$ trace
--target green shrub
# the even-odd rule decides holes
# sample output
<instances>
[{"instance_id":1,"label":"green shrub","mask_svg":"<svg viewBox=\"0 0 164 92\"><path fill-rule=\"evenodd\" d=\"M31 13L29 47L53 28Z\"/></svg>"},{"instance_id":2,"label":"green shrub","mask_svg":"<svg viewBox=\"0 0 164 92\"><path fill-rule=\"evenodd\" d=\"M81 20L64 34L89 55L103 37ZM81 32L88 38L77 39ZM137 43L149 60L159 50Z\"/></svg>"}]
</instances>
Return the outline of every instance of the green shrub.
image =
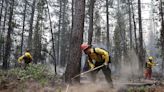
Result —
<instances>
[{"instance_id":1,"label":"green shrub","mask_svg":"<svg viewBox=\"0 0 164 92\"><path fill-rule=\"evenodd\" d=\"M139 90L139 92L146 92L146 88L144 87L140 87Z\"/></svg>"},{"instance_id":2,"label":"green shrub","mask_svg":"<svg viewBox=\"0 0 164 92\"><path fill-rule=\"evenodd\" d=\"M47 81L53 78L53 75L49 72L47 67L45 65L37 64L39 65L32 64L30 65L25 69L21 68L16 68L12 69L7 72L7 75L11 77L17 77L15 78L22 80L20 81L24 81L28 79L32 79L37 81L44 85L48 82Z\"/></svg>"}]
</instances>

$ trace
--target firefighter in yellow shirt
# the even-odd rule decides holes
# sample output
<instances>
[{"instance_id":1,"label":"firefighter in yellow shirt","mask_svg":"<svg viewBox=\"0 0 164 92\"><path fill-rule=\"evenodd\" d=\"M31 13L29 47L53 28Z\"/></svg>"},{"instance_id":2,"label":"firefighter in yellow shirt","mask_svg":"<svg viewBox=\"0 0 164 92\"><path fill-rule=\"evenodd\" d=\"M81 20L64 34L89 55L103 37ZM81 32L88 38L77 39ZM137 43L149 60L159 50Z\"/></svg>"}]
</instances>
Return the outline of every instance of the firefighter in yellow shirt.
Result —
<instances>
[{"instance_id":1,"label":"firefighter in yellow shirt","mask_svg":"<svg viewBox=\"0 0 164 92\"><path fill-rule=\"evenodd\" d=\"M146 80L147 79L151 79L152 75L152 67L156 65L158 65L154 62L153 61L153 57L150 56L148 59L148 60L145 64L145 76L144 74Z\"/></svg>"},{"instance_id":2,"label":"firefighter in yellow shirt","mask_svg":"<svg viewBox=\"0 0 164 92\"><path fill-rule=\"evenodd\" d=\"M30 65L28 64L32 62L32 57L29 50L27 48L26 51L24 54L25 55L20 56L18 59L18 63L21 64L22 62L23 60L25 64L25 68L27 65Z\"/></svg>"},{"instance_id":3,"label":"firefighter in yellow shirt","mask_svg":"<svg viewBox=\"0 0 164 92\"><path fill-rule=\"evenodd\" d=\"M114 87L113 86L111 75L111 71L109 67L109 63L111 62L110 59L109 53L103 49L99 48L93 48L89 45L85 43L84 42L81 46L81 48L84 52L87 56L88 54L89 60L88 58L88 63L91 69L92 69L99 66L104 64L104 65L103 67L96 70L94 70L91 74L93 75L91 75L94 82L96 79L96 74L100 71L98 70L102 70L108 83L109 83L110 87Z\"/></svg>"}]
</instances>

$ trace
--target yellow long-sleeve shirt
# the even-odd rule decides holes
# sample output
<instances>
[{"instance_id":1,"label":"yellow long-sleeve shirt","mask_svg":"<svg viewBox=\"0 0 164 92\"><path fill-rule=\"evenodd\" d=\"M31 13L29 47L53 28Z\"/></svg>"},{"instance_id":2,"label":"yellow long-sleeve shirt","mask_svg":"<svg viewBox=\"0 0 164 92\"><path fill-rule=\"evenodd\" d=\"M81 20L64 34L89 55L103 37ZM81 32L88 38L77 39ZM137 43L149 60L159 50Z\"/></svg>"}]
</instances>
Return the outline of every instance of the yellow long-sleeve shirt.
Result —
<instances>
[{"instance_id":1,"label":"yellow long-sleeve shirt","mask_svg":"<svg viewBox=\"0 0 164 92\"><path fill-rule=\"evenodd\" d=\"M100 61L104 60L104 62L108 63L109 62L109 53L106 51L100 48L94 48L94 49L93 48L91 49L91 53L88 55L90 58L88 61L90 67L93 68L94 67L94 64L92 62L94 60L95 62L100 62ZM94 49L96 50L94 51ZM96 52L96 53L95 52ZM92 61L91 61L92 60Z\"/></svg>"},{"instance_id":2,"label":"yellow long-sleeve shirt","mask_svg":"<svg viewBox=\"0 0 164 92\"><path fill-rule=\"evenodd\" d=\"M151 68L157 64L155 63L152 61L153 62L148 61L147 63L146 61L146 68Z\"/></svg>"},{"instance_id":3,"label":"yellow long-sleeve shirt","mask_svg":"<svg viewBox=\"0 0 164 92\"><path fill-rule=\"evenodd\" d=\"M32 57L30 53L28 52L24 52L26 53L18 58L18 63L21 63L25 58L25 57L31 60L32 60Z\"/></svg>"}]
</instances>

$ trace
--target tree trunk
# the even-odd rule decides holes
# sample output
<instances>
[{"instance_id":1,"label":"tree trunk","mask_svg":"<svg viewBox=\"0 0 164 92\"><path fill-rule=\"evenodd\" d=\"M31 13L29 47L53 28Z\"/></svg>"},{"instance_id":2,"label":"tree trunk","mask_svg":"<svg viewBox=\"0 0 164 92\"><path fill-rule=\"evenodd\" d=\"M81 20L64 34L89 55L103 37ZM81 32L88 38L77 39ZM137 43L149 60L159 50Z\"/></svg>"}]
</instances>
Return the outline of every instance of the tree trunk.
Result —
<instances>
[{"instance_id":1,"label":"tree trunk","mask_svg":"<svg viewBox=\"0 0 164 92\"><path fill-rule=\"evenodd\" d=\"M139 26L139 49L140 47L139 52L139 67L141 68L139 68L141 72L142 75L143 73L143 66L145 61L144 58L144 53L143 44L143 40L142 27L142 23L141 10L141 2L142 1L138 0L138 14L139 18L138 16Z\"/></svg>"},{"instance_id":2,"label":"tree trunk","mask_svg":"<svg viewBox=\"0 0 164 92\"><path fill-rule=\"evenodd\" d=\"M25 23L26 14L27 4L26 0L24 0L25 2L24 10L23 17L23 24L21 37L21 54L22 56L23 49L24 37L24 35Z\"/></svg>"},{"instance_id":3,"label":"tree trunk","mask_svg":"<svg viewBox=\"0 0 164 92\"><path fill-rule=\"evenodd\" d=\"M74 11L74 4L75 6L74 2L75 4L74 0L72 0L72 25L70 34L69 39L69 49L68 53L70 53L71 49L70 44L71 46L71 40L73 28L73 23ZM68 61L70 61L70 55L68 55Z\"/></svg>"},{"instance_id":4,"label":"tree trunk","mask_svg":"<svg viewBox=\"0 0 164 92\"><path fill-rule=\"evenodd\" d=\"M117 13L118 20L117 18L118 23L119 27L118 25L120 31L119 31L121 39L122 39L122 43L123 47L122 46L123 54L124 57L127 56L127 49L126 45L127 47L126 42L126 38L125 25L125 21L123 16L122 18L122 10L124 10L120 8L120 0L118 0L118 7L117 5L118 9L118 15Z\"/></svg>"},{"instance_id":5,"label":"tree trunk","mask_svg":"<svg viewBox=\"0 0 164 92\"><path fill-rule=\"evenodd\" d=\"M94 20L95 18L94 22L95 26L95 42L97 43L101 43L101 39L102 37L101 32L102 34L101 29L101 22L100 24L101 16L99 10L96 10ZM106 38L107 40L107 37Z\"/></svg>"},{"instance_id":6,"label":"tree trunk","mask_svg":"<svg viewBox=\"0 0 164 92\"><path fill-rule=\"evenodd\" d=\"M0 62L2 57L1 54L2 56L2 51L3 39L3 33L5 32L2 32L2 28L1 24L2 20L1 22L2 18L2 14L3 16L2 12L4 7L4 0L2 0L2 4L0 12Z\"/></svg>"},{"instance_id":7,"label":"tree trunk","mask_svg":"<svg viewBox=\"0 0 164 92\"><path fill-rule=\"evenodd\" d=\"M53 65L54 63L54 67L55 75L57 73L56 64L56 56L55 52L56 54L55 49L55 45L54 41L55 43L54 36L52 27L52 23L49 9L48 2L47 0L46 0L48 13L49 20L50 24L49 22L50 26L50 28L51 34L52 43L53 57L54 62Z\"/></svg>"},{"instance_id":8,"label":"tree trunk","mask_svg":"<svg viewBox=\"0 0 164 92\"><path fill-rule=\"evenodd\" d=\"M1 23L2 21L1 22L2 17L2 13L4 6L4 0L2 0L2 3L0 13L0 35L2 32L1 33L2 29Z\"/></svg>"},{"instance_id":9,"label":"tree trunk","mask_svg":"<svg viewBox=\"0 0 164 92\"><path fill-rule=\"evenodd\" d=\"M160 35L160 39L161 43L160 41L161 45L161 51L162 53L161 52L162 58L162 62L163 60L162 65L162 74L164 71L164 20L163 15L164 17L163 10L163 5L162 0L160 0L160 7L161 21L161 28L160 32L161 30Z\"/></svg>"},{"instance_id":10,"label":"tree trunk","mask_svg":"<svg viewBox=\"0 0 164 92\"><path fill-rule=\"evenodd\" d=\"M14 0L11 0L10 9L9 18L8 27L9 25L6 39L5 50L5 52L3 64L3 68L6 69L7 69L9 65L8 60L10 57L11 43L12 42L11 38L11 34L13 30L12 20L13 18L14 2Z\"/></svg>"},{"instance_id":11,"label":"tree trunk","mask_svg":"<svg viewBox=\"0 0 164 92\"><path fill-rule=\"evenodd\" d=\"M130 2L132 1L128 0L128 4L129 16L129 29L130 41L130 47L132 50L132 29L131 16L131 3Z\"/></svg>"},{"instance_id":12,"label":"tree trunk","mask_svg":"<svg viewBox=\"0 0 164 92\"><path fill-rule=\"evenodd\" d=\"M41 55L42 43L41 37L42 39L42 34L41 36L42 32L42 28L41 30L42 25L43 15L44 7L45 3L44 2L43 4L44 0L40 0L37 4L37 8L38 12L37 15L37 19L35 27L34 35L33 42L34 42L32 46L33 46L34 50L33 48L33 60L35 64L36 64L41 61L41 57L40 59Z\"/></svg>"},{"instance_id":13,"label":"tree trunk","mask_svg":"<svg viewBox=\"0 0 164 92\"><path fill-rule=\"evenodd\" d=\"M71 30L73 30L73 22L74 10L74 4L75 6L74 2L75 4L74 0L72 0L72 8L71 6L72 14L72 25Z\"/></svg>"},{"instance_id":14,"label":"tree trunk","mask_svg":"<svg viewBox=\"0 0 164 92\"><path fill-rule=\"evenodd\" d=\"M28 49L32 49L32 41L33 27L33 23L35 11L36 0L33 0L32 9L30 21L30 26L28 38L28 47L27 45Z\"/></svg>"},{"instance_id":15,"label":"tree trunk","mask_svg":"<svg viewBox=\"0 0 164 92\"><path fill-rule=\"evenodd\" d=\"M132 12L133 16L132 14L133 22L134 30L134 34L135 46L135 50L138 55L138 43L137 38L136 25L135 16L133 6L131 1L132 8Z\"/></svg>"},{"instance_id":16,"label":"tree trunk","mask_svg":"<svg viewBox=\"0 0 164 92\"><path fill-rule=\"evenodd\" d=\"M60 45L61 49L60 52L61 50L60 55L60 64L63 68L64 67L66 62L66 57L67 59L66 55L67 51L66 53L67 46L67 42L66 39L67 39L66 35L67 29L67 24L66 20L67 22L66 11L66 7L67 3L66 0L64 0L63 3L62 16L62 24L61 37Z\"/></svg>"},{"instance_id":17,"label":"tree trunk","mask_svg":"<svg viewBox=\"0 0 164 92\"><path fill-rule=\"evenodd\" d=\"M88 38L88 44L92 45L90 44L92 44L93 30L93 20L94 6L95 0L90 0L89 11L89 25Z\"/></svg>"},{"instance_id":18,"label":"tree trunk","mask_svg":"<svg viewBox=\"0 0 164 92\"><path fill-rule=\"evenodd\" d=\"M109 50L110 41L109 38L109 11L108 10L109 6L109 2L110 1L106 0L106 12L107 16L106 14L107 24L107 45L106 43L107 47L108 52Z\"/></svg>"},{"instance_id":19,"label":"tree trunk","mask_svg":"<svg viewBox=\"0 0 164 92\"><path fill-rule=\"evenodd\" d=\"M39 35L40 36L39 32L40 33L39 23L40 25L39 21L40 23L39 14L37 17L37 21L36 22L34 34L33 43L33 63L37 64L39 60L40 57L39 48L41 48L40 44L39 43L40 39Z\"/></svg>"},{"instance_id":20,"label":"tree trunk","mask_svg":"<svg viewBox=\"0 0 164 92\"><path fill-rule=\"evenodd\" d=\"M83 40L84 25L85 9L85 0L76 0L75 3L75 14L73 24L73 29L71 41L71 48L72 48L74 49L70 51L70 60L67 65L65 75L66 82L71 83L71 78L80 73L80 71L81 63L80 65L81 59L81 51L80 46ZM78 78L74 80L77 82L80 82L80 78Z\"/></svg>"},{"instance_id":21,"label":"tree trunk","mask_svg":"<svg viewBox=\"0 0 164 92\"><path fill-rule=\"evenodd\" d=\"M62 10L62 0L60 0L60 8L59 15L59 19L58 32L58 42L57 55L57 62L59 65L60 61L60 38L61 28L61 24Z\"/></svg>"},{"instance_id":22,"label":"tree trunk","mask_svg":"<svg viewBox=\"0 0 164 92\"><path fill-rule=\"evenodd\" d=\"M5 34L6 21L7 17L6 19L7 15L8 11L7 13L8 9L8 0L6 0L5 3L5 12L4 17L2 30L2 34ZM1 50L2 55L1 53L2 59L0 60L4 60L4 56L3 58L4 54L4 50L5 52L4 47L5 47L4 44L5 46L4 41L5 43L4 39L4 35L1 35L2 43L2 52Z\"/></svg>"}]
</instances>

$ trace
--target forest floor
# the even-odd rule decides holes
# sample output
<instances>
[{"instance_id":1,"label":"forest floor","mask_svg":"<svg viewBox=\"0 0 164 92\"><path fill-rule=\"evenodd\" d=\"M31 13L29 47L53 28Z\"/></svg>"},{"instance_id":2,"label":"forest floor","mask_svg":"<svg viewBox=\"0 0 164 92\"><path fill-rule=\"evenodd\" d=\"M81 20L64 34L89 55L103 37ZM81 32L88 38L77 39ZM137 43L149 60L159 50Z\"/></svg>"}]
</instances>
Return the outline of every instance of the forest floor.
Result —
<instances>
[{"instance_id":1,"label":"forest floor","mask_svg":"<svg viewBox=\"0 0 164 92\"><path fill-rule=\"evenodd\" d=\"M110 88L106 85L101 83L93 84L83 84L70 86L69 84L68 88L67 90L65 85L61 85L53 84L55 85L49 84L43 85L36 81L32 80L27 80L23 82L22 81L13 79L14 80L8 79L8 80L1 82L0 88L0 92L164 92L164 85L160 85L156 86L157 85L147 86L133 87L117 86L113 87L115 88Z\"/></svg>"},{"instance_id":2,"label":"forest floor","mask_svg":"<svg viewBox=\"0 0 164 92\"><path fill-rule=\"evenodd\" d=\"M109 88L108 85L105 80L100 80L99 77L96 83L92 83L84 78L82 78L81 84L71 85L66 85L59 76L55 76L51 73L48 73L48 72L44 66L39 66L30 66L28 69L24 70L20 68L13 69L6 71L8 72L0 70L0 92L164 92L164 86L161 81L156 82L158 81L149 80L151 81L146 80L137 83L135 82L121 82L114 79L114 88Z\"/></svg>"}]
</instances>

